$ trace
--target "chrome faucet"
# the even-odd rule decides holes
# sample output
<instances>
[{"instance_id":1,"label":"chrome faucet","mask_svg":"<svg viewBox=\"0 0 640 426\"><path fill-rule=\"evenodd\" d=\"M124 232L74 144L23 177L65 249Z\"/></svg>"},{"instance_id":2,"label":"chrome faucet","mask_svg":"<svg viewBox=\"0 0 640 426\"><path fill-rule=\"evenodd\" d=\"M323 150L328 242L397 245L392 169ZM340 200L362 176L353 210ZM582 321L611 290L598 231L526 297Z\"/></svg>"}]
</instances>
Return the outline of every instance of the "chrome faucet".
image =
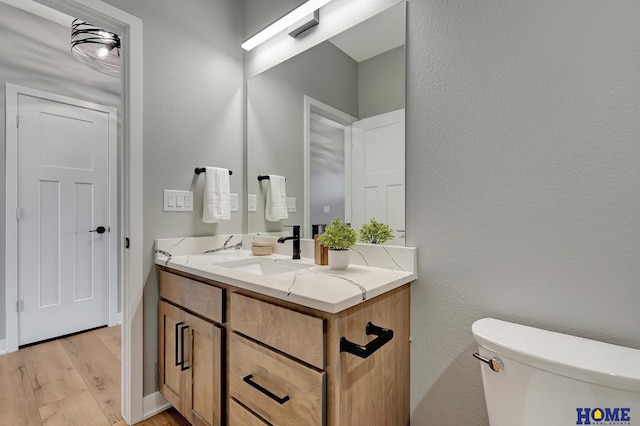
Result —
<instances>
[{"instance_id":1,"label":"chrome faucet","mask_svg":"<svg viewBox=\"0 0 640 426\"><path fill-rule=\"evenodd\" d=\"M283 243L288 240L293 240L293 248L292 259L300 259L300 225L284 225L293 228L293 236L281 237L276 241L279 243Z\"/></svg>"}]
</instances>

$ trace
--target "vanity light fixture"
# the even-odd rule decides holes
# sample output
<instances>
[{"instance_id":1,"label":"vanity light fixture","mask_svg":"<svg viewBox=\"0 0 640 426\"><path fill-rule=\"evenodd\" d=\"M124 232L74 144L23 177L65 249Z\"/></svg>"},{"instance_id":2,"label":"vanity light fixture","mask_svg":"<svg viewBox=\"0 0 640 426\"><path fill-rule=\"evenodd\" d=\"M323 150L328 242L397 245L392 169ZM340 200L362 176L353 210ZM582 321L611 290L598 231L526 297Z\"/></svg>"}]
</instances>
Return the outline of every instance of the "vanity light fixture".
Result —
<instances>
[{"instance_id":1,"label":"vanity light fixture","mask_svg":"<svg viewBox=\"0 0 640 426\"><path fill-rule=\"evenodd\" d=\"M242 49L249 51L287 28L303 19L331 1L332 0L308 0L308 1L279 19L267 27L245 41L241 45Z\"/></svg>"},{"instance_id":2,"label":"vanity light fixture","mask_svg":"<svg viewBox=\"0 0 640 426\"><path fill-rule=\"evenodd\" d=\"M115 34L99 28L78 19L74 19L71 28L71 50L72 54L78 61L99 72L115 77L119 77L121 66L120 49L121 45L119 36Z\"/></svg>"}]
</instances>

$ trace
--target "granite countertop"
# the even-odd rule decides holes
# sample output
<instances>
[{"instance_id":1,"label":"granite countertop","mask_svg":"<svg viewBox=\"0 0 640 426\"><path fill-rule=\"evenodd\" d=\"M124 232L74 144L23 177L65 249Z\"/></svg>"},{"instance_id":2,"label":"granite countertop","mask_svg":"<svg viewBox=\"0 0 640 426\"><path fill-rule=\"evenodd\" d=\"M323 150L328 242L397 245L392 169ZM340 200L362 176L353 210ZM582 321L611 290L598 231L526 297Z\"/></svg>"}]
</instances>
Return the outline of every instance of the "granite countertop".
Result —
<instances>
[{"instance_id":1,"label":"granite countertop","mask_svg":"<svg viewBox=\"0 0 640 426\"><path fill-rule=\"evenodd\" d=\"M301 240L302 260L291 260L291 248L290 241L284 244L275 243L276 238L251 235L222 236L156 240L156 264L204 278L330 313L337 313L417 279L415 271L416 254L415 248L357 245L351 252L351 263L346 270L338 271L325 266L316 265L313 261L313 240ZM274 241L274 254L263 256L253 256L250 250L251 241ZM228 249L211 253L205 251L222 247L226 240L228 248L235 245L240 249ZM264 267L268 275L257 274L254 269Z\"/></svg>"}]
</instances>

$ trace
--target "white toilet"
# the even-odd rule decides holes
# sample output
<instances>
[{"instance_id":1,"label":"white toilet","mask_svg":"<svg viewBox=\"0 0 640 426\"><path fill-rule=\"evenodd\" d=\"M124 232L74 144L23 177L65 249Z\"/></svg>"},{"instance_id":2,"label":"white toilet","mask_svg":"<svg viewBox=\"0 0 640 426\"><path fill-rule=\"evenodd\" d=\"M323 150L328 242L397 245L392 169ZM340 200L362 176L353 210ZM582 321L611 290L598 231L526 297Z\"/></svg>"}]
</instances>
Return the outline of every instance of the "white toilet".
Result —
<instances>
[{"instance_id":1,"label":"white toilet","mask_svg":"<svg viewBox=\"0 0 640 426\"><path fill-rule=\"evenodd\" d=\"M487 408L491 426L561 426L584 425L611 426L640 426L640 350L608 344L489 318L475 321L472 327L474 337L479 346L479 352L473 355L480 360Z\"/></svg>"}]
</instances>

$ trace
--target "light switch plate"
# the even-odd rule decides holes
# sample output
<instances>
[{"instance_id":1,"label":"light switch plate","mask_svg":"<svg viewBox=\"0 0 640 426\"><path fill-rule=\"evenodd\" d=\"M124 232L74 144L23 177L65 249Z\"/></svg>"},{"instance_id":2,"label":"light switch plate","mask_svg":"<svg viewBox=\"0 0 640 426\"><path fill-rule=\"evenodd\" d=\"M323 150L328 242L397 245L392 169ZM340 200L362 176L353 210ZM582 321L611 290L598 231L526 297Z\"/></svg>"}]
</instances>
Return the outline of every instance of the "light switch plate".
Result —
<instances>
[{"instance_id":1,"label":"light switch plate","mask_svg":"<svg viewBox=\"0 0 640 426\"><path fill-rule=\"evenodd\" d=\"M326 213L330 213L330 206L324 206L323 208L323 212Z\"/></svg>"},{"instance_id":2,"label":"light switch plate","mask_svg":"<svg viewBox=\"0 0 640 426\"><path fill-rule=\"evenodd\" d=\"M287 197L286 201L287 207L287 212L296 212L296 197Z\"/></svg>"},{"instance_id":3,"label":"light switch plate","mask_svg":"<svg viewBox=\"0 0 640 426\"><path fill-rule=\"evenodd\" d=\"M164 211L183 212L189 212L193 211L193 192L189 191L169 190L164 190Z\"/></svg>"},{"instance_id":4,"label":"light switch plate","mask_svg":"<svg viewBox=\"0 0 640 426\"><path fill-rule=\"evenodd\" d=\"M256 212L257 210L257 196L254 194L249 194L248 197L248 212Z\"/></svg>"},{"instance_id":5,"label":"light switch plate","mask_svg":"<svg viewBox=\"0 0 640 426\"><path fill-rule=\"evenodd\" d=\"M239 201L238 194L236 193L231 193L230 196L230 211L233 212L239 212Z\"/></svg>"}]
</instances>

